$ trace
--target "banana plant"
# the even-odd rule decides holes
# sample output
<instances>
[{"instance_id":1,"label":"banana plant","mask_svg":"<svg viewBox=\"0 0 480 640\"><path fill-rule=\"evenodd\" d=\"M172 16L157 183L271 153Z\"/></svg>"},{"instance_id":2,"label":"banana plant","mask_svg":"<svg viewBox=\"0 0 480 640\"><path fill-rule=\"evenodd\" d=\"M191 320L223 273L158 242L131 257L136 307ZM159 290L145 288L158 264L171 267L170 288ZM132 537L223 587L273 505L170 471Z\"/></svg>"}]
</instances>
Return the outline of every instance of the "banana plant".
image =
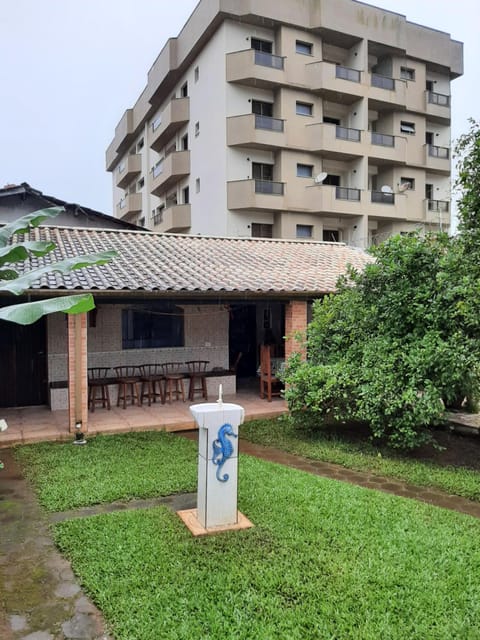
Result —
<instances>
[{"instance_id":1,"label":"banana plant","mask_svg":"<svg viewBox=\"0 0 480 640\"><path fill-rule=\"evenodd\" d=\"M15 265L32 257L42 257L53 251L56 247L55 243L50 241L22 241L12 244L11 240L14 235L28 232L30 228L37 227L45 220L56 216L63 211L64 207L52 207L28 214L0 228L0 293L20 295L30 288L42 275L54 272L67 273L73 270L90 266L106 264L118 254L114 251L109 251L72 257L21 274L16 270ZM92 294L87 293L59 297L7 306L0 308L0 319L24 325L32 324L44 315L59 312L74 314L90 311L95 306Z\"/></svg>"}]
</instances>

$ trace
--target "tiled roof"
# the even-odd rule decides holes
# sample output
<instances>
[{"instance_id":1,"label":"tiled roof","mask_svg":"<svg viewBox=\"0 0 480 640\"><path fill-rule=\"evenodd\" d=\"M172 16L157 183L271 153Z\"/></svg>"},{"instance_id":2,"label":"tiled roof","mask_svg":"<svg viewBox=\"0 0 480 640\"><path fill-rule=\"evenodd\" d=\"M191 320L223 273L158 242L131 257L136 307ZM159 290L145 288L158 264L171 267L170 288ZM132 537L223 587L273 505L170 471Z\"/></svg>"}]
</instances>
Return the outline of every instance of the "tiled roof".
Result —
<instances>
[{"instance_id":1,"label":"tiled roof","mask_svg":"<svg viewBox=\"0 0 480 640\"><path fill-rule=\"evenodd\" d=\"M44 258L32 259L27 269L53 262L71 256L115 249L119 256L106 265L77 270L65 275L53 273L43 277L33 289L68 290L202 294L229 293L234 294L320 294L334 291L337 279L345 271L348 264L360 270L373 259L363 251L337 243L210 237L187 235L157 234L144 232L79 228L41 227L30 231L29 239L55 241L57 249Z\"/></svg>"}]
</instances>

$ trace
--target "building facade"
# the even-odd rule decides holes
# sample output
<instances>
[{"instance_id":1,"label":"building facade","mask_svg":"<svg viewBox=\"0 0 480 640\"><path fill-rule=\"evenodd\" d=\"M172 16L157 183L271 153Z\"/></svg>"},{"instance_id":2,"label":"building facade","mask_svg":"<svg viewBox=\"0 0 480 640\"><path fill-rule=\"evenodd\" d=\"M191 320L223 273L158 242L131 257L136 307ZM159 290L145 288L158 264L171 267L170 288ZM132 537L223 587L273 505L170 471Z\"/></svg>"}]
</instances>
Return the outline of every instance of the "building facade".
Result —
<instances>
[{"instance_id":1,"label":"building facade","mask_svg":"<svg viewBox=\"0 0 480 640\"><path fill-rule=\"evenodd\" d=\"M403 16L352 0L261 0L201 0L177 38L169 39L148 73L148 84L134 106L125 111L106 154L107 169L112 172L114 215L156 231L240 237L310 238L316 240L341 241L362 248L385 239L389 234L414 230L448 229L450 223L451 161L450 138L451 104L450 81L463 73L463 46L448 34L409 22Z\"/></svg>"}]
</instances>

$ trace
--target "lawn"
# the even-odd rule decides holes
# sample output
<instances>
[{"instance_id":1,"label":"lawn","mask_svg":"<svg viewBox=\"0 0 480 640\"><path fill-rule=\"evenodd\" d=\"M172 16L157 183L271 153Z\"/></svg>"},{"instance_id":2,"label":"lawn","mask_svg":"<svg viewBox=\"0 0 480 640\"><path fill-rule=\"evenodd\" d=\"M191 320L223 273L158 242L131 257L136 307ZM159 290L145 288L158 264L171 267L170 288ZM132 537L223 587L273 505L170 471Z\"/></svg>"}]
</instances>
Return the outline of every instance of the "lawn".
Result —
<instances>
[{"instance_id":1,"label":"lawn","mask_svg":"<svg viewBox=\"0 0 480 640\"><path fill-rule=\"evenodd\" d=\"M419 459L370 444L367 440L352 441L342 435L341 427L337 430L319 428L314 430L295 428L289 417L277 419L250 421L241 426L240 436L254 443L273 447L312 459L332 462L354 470L370 472L379 475L402 480L418 486L437 488L450 494L461 496L476 501L480 501L480 472L466 467L447 466Z\"/></svg>"},{"instance_id":2,"label":"lawn","mask_svg":"<svg viewBox=\"0 0 480 640\"><path fill-rule=\"evenodd\" d=\"M117 640L189 639L193 640L272 639L432 640L479 637L480 617L480 522L468 516L304 473L241 455L239 483L239 508L255 523L255 528L195 540L177 516L165 507L108 514L67 521L55 526L56 542L68 557L88 593L102 610Z\"/></svg>"}]
</instances>

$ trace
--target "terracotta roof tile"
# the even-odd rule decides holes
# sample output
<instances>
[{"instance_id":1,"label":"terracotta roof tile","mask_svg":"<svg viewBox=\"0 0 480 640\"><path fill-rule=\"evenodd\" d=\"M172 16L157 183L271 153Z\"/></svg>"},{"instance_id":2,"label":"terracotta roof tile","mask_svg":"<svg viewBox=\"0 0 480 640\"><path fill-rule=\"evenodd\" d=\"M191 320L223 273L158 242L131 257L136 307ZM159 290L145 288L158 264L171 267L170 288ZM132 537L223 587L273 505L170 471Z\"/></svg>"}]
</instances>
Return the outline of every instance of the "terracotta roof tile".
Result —
<instances>
[{"instance_id":1,"label":"terracotta roof tile","mask_svg":"<svg viewBox=\"0 0 480 640\"><path fill-rule=\"evenodd\" d=\"M344 273L348 264L360 270L373 259L363 251L338 243L311 242L307 241L209 237L150 233L133 231L80 228L41 227L30 232L29 239L53 240L57 246L54 252L43 258L33 258L25 265L26 269L53 263L66 257L114 249L120 255L110 263L100 267L91 267L64 275L53 273L43 277L32 289L75 289L97 291L149 291L184 293L265 293L280 294L291 293L320 294L334 291L338 277Z\"/></svg>"}]
</instances>

